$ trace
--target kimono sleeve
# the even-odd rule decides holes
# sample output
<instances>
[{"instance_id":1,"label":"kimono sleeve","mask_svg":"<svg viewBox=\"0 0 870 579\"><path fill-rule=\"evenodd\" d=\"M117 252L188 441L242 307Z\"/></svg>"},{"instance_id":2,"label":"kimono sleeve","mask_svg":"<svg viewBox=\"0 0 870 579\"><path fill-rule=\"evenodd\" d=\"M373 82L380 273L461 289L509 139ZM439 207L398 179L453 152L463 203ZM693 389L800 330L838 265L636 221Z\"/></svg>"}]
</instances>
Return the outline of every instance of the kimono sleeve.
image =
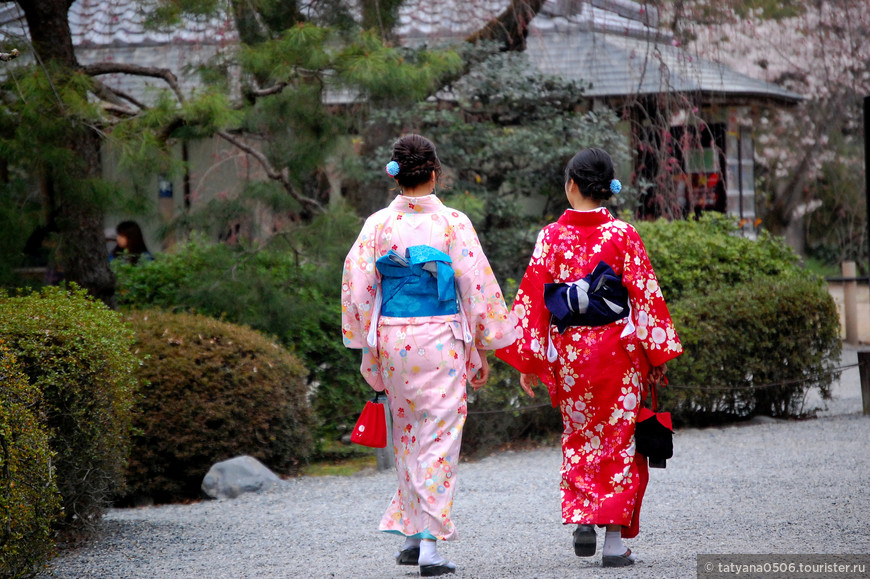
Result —
<instances>
[{"instance_id":1,"label":"kimono sleeve","mask_svg":"<svg viewBox=\"0 0 870 579\"><path fill-rule=\"evenodd\" d=\"M552 282L553 278L546 265L546 259L550 246L546 227L538 236L532 256L521 283L512 308L517 320L518 337L515 343L497 351L496 356L521 372L538 376L553 394L556 384L554 372L546 357L547 346L549 342L550 314L544 304L544 284Z\"/></svg>"},{"instance_id":2,"label":"kimono sleeve","mask_svg":"<svg viewBox=\"0 0 870 579\"><path fill-rule=\"evenodd\" d=\"M343 271L341 293L343 343L346 347L358 349L367 347L366 338L371 322L375 302L377 283L377 275L375 267L375 241L376 227L368 220L345 259Z\"/></svg>"},{"instance_id":3,"label":"kimono sleeve","mask_svg":"<svg viewBox=\"0 0 870 579\"><path fill-rule=\"evenodd\" d=\"M482 350L490 350L505 346L513 342L515 338L514 320L505 303L503 294L489 262L483 251L476 233L470 220L463 214L454 211L454 222L451 229L450 254L461 305L468 322L475 348Z\"/></svg>"},{"instance_id":4,"label":"kimono sleeve","mask_svg":"<svg viewBox=\"0 0 870 579\"><path fill-rule=\"evenodd\" d=\"M629 227L627 238L628 242L623 267L623 284L628 290L631 309L631 320L635 327L636 337L642 345L651 366L659 366L680 355L683 350L653 269L641 238L633 227Z\"/></svg>"}]
</instances>

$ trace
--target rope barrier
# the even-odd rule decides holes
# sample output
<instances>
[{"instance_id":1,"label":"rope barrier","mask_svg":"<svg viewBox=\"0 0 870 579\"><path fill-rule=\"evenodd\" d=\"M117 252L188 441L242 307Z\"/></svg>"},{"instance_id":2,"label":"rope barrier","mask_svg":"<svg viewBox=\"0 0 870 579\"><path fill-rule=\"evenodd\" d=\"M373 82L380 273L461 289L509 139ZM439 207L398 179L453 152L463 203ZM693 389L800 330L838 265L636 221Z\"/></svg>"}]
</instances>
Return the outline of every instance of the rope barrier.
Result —
<instances>
[{"instance_id":1,"label":"rope barrier","mask_svg":"<svg viewBox=\"0 0 870 579\"><path fill-rule=\"evenodd\" d=\"M669 384L666 388L671 388L689 390L714 391L742 390L746 389L759 390L769 388L792 385L807 382L815 382L823 377L821 376L838 374L847 369L858 367L858 363L839 367L821 373L818 377L811 379L806 377L757 385L749 384L733 386L689 386Z\"/></svg>"},{"instance_id":2,"label":"rope barrier","mask_svg":"<svg viewBox=\"0 0 870 579\"><path fill-rule=\"evenodd\" d=\"M758 390L782 386L792 385L805 382L808 383L818 381L822 376L829 375L840 374L845 370L855 368L860 365L856 363L831 369L820 374L817 378L811 379L806 377L782 381L756 385L748 384L741 386L689 386L669 384L666 388L672 388L684 390L719 391L746 390L744 389ZM494 414L512 412L518 412L551 406L550 403L539 404L515 408L475 411L469 410L468 415Z\"/></svg>"}]
</instances>

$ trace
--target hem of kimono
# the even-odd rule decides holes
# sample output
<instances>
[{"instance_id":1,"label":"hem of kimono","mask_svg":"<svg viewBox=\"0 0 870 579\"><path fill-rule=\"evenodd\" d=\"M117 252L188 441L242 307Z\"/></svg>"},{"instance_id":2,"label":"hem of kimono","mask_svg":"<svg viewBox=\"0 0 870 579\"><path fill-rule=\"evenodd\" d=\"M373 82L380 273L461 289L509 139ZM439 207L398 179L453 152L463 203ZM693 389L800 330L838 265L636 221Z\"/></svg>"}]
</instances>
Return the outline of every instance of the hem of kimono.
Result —
<instances>
[{"instance_id":1,"label":"hem of kimono","mask_svg":"<svg viewBox=\"0 0 870 579\"><path fill-rule=\"evenodd\" d=\"M427 529L427 530L414 534L408 535L397 530L380 530L385 533L393 534L404 537L413 539L430 540L438 540L438 538L434 535Z\"/></svg>"},{"instance_id":2,"label":"hem of kimono","mask_svg":"<svg viewBox=\"0 0 870 579\"><path fill-rule=\"evenodd\" d=\"M618 521L610 520L605 517L587 517L582 521L583 517L577 517L572 519L562 518L563 525L576 524L582 524L603 526L609 524L621 525L621 537L628 539L635 538L639 533L639 525L640 511L648 484L649 478L649 472L646 458L636 453L634 462L638 465L639 485L636 494L635 505L630 517L620 516ZM629 519L627 524L623 521ZM612 516L610 519L617 518ZM591 519L593 522L587 522Z\"/></svg>"}]
</instances>

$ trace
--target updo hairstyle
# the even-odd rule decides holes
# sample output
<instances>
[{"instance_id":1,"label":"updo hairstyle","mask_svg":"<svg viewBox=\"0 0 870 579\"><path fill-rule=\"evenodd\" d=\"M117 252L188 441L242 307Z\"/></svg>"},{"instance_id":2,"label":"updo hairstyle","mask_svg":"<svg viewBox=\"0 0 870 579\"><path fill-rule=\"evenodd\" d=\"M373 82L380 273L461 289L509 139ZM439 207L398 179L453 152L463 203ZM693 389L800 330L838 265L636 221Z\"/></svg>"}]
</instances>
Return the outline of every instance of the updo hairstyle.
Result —
<instances>
[{"instance_id":1,"label":"updo hairstyle","mask_svg":"<svg viewBox=\"0 0 870 579\"><path fill-rule=\"evenodd\" d=\"M612 195L611 182L614 178L614 168L612 160L607 152L598 148L589 148L580 151L569 161L565 171L565 183L572 179L578 187L581 194L585 197L600 201L608 200Z\"/></svg>"},{"instance_id":2,"label":"updo hairstyle","mask_svg":"<svg viewBox=\"0 0 870 579\"><path fill-rule=\"evenodd\" d=\"M436 153L435 146L429 139L415 134L409 134L400 138L394 143L391 161L397 162L399 166L399 171L395 178L399 185L404 188L413 188L429 181L434 170L437 180L441 174L441 165Z\"/></svg>"}]
</instances>

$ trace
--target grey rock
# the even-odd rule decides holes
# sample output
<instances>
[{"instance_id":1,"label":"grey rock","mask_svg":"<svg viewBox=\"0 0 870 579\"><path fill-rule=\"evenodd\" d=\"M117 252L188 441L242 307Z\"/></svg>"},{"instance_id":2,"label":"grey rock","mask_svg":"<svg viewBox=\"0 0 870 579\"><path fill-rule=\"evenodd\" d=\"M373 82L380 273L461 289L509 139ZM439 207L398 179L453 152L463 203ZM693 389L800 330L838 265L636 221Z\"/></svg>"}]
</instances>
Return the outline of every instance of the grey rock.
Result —
<instances>
[{"instance_id":1,"label":"grey rock","mask_svg":"<svg viewBox=\"0 0 870 579\"><path fill-rule=\"evenodd\" d=\"M276 485L282 484L282 480L258 460L248 455L243 455L214 464L204 478L201 487L202 491L209 497L215 499L235 498L244 493L265 491Z\"/></svg>"}]
</instances>

